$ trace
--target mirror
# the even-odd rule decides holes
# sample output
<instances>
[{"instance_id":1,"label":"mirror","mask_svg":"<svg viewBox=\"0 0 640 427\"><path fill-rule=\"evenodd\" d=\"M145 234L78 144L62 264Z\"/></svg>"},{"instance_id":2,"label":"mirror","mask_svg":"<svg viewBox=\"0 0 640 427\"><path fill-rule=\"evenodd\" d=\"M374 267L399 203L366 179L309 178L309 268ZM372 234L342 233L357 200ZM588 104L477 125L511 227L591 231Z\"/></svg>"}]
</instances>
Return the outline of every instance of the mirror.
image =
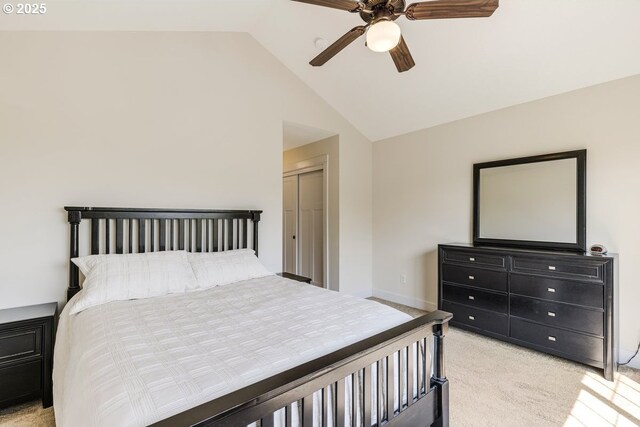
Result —
<instances>
[{"instance_id":1,"label":"mirror","mask_svg":"<svg viewBox=\"0 0 640 427\"><path fill-rule=\"evenodd\" d=\"M474 244L484 244L532 248L585 251L586 247L585 222L586 150L576 151L478 164L474 165Z\"/></svg>"}]
</instances>

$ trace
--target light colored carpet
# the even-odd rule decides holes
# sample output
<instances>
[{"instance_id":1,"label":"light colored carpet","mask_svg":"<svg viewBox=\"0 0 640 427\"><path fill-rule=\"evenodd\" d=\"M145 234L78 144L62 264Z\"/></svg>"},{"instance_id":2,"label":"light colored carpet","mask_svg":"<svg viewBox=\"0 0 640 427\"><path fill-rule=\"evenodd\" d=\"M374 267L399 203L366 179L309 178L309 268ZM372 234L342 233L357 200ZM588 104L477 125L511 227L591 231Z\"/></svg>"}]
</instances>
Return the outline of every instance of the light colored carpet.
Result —
<instances>
[{"instance_id":1,"label":"light colored carpet","mask_svg":"<svg viewBox=\"0 0 640 427\"><path fill-rule=\"evenodd\" d=\"M451 327L445 339L446 374L450 382L450 421L452 427L519 426L525 427L566 426L640 426L640 371L621 367L614 382L605 381L599 370ZM414 316L425 314L419 310L372 298Z\"/></svg>"},{"instance_id":2,"label":"light colored carpet","mask_svg":"<svg viewBox=\"0 0 640 427\"><path fill-rule=\"evenodd\" d=\"M621 368L614 383L605 381L598 370L454 328L450 328L445 340L445 352L447 377L450 381L450 406L452 427L486 427L497 426L514 427L579 426L583 427L618 426L640 426L640 371L625 368ZM52 407L43 411L39 401L17 406L0 411L0 426L41 427L55 426ZM415 316L422 315L422 311L380 300L374 299Z\"/></svg>"},{"instance_id":3,"label":"light colored carpet","mask_svg":"<svg viewBox=\"0 0 640 427\"><path fill-rule=\"evenodd\" d=\"M53 408L43 409L40 400L36 401L14 406L0 411L0 426L23 427L46 427L55 426L54 415Z\"/></svg>"}]
</instances>

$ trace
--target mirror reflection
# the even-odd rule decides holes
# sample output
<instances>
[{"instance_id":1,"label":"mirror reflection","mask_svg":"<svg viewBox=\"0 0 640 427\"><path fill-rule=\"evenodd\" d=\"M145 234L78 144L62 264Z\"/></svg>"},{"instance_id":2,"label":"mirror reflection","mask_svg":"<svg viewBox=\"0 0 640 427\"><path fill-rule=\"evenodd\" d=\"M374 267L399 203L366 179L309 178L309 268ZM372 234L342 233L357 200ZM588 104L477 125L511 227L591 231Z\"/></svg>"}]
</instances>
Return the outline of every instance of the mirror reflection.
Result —
<instances>
[{"instance_id":1,"label":"mirror reflection","mask_svg":"<svg viewBox=\"0 0 640 427\"><path fill-rule=\"evenodd\" d=\"M479 192L479 238L492 239L525 240L545 242L575 243L577 224L577 158L558 160L480 169Z\"/></svg>"}]
</instances>

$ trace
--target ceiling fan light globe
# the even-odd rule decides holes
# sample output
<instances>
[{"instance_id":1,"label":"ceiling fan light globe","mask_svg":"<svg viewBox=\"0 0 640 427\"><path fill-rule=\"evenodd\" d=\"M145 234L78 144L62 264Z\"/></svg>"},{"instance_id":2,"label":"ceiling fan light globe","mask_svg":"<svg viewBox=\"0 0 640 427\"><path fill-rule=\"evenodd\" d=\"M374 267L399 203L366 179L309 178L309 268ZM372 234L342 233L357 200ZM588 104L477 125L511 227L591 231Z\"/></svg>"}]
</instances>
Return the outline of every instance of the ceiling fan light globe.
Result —
<instances>
[{"instance_id":1,"label":"ceiling fan light globe","mask_svg":"<svg viewBox=\"0 0 640 427\"><path fill-rule=\"evenodd\" d=\"M388 20L383 20L371 26L367 31L366 38L367 47L374 52L387 52L394 48L399 44L401 37L401 29L395 22Z\"/></svg>"}]
</instances>

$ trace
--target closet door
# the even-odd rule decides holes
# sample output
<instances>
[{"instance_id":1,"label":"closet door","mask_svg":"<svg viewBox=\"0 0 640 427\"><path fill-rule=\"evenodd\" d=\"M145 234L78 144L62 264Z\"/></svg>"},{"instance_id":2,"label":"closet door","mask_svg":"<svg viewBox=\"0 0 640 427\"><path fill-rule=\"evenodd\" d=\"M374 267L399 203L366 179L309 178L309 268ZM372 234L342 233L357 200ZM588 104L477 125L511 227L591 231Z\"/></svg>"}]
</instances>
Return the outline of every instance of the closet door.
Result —
<instances>
[{"instance_id":1,"label":"closet door","mask_svg":"<svg viewBox=\"0 0 640 427\"><path fill-rule=\"evenodd\" d=\"M283 271L288 273L297 274L297 246L296 242L298 225L298 176L293 176L285 177L283 181Z\"/></svg>"},{"instance_id":2,"label":"closet door","mask_svg":"<svg viewBox=\"0 0 640 427\"><path fill-rule=\"evenodd\" d=\"M298 274L311 278L313 283L320 286L324 284L323 248L324 244L324 185L323 170L299 175L298 193L299 201L298 260Z\"/></svg>"}]
</instances>

